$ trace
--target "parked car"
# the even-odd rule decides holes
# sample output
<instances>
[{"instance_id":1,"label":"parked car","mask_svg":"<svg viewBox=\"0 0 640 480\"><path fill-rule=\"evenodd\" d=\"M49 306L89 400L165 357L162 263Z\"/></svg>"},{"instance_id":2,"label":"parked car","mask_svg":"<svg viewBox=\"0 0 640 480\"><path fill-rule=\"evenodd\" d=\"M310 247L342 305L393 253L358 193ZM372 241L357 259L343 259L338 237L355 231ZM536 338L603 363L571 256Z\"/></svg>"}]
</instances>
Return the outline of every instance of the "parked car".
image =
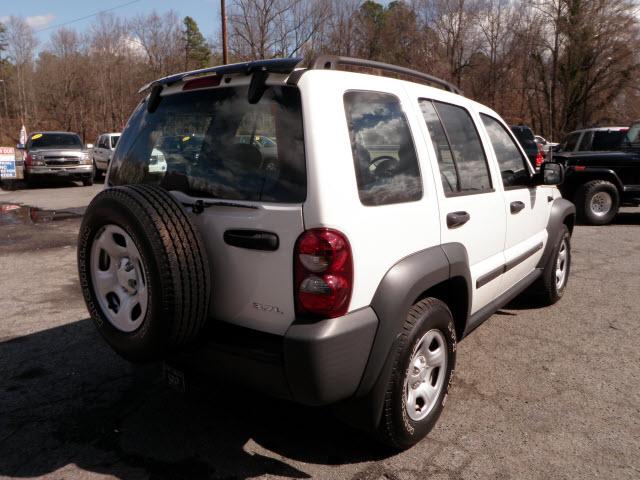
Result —
<instances>
[{"instance_id":1,"label":"parked car","mask_svg":"<svg viewBox=\"0 0 640 480\"><path fill-rule=\"evenodd\" d=\"M114 350L131 361L165 360L174 383L182 385L191 370L209 373L308 405L334 405L341 418L372 432L394 448L409 448L431 431L443 409L455 370L457 342L525 289L542 305L554 304L564 295L570 271L574 205L562 198L556 186L563 178L563 166L545 162L537 175L515 137L497 113L460 95L454 85L419 72L367 60L322 56L306 68L297 68L302 59L263 60L178 74L152 82L148 95L131 116L110 167L107 188L97 195L86 210L79 235L78 256L80 281L87 307L98 330ZM187 129L203 137L199 157L173 151L183 162L168 161L165 175L149 175L148 163L156 135ZM258 146L235 141L240 129L262 135L273 131L278 148L275 169L266 165ZM374 67L382 76L346 71L349 66ZM410 74L414 82L390 78L395 73Z\"/></svg>"},{"instance_id":2,"label":"parked car","mask_svg":"<svg viewBox=\"0 0 640 480\"><path fill-rule=\"evenodd\" d=\"M554 154L554 159L566 166L566 182L560 187L564 197L570 199L575 203L579 219L583 222L592 225L604 225L612 222L621 206L640 206L640 122L629 127L617 127L610 132L606 130L594 130L593 142L599 141L598 146L615 143L617 147L608 146L607 151L565 151ZM616 139L621 131L625 132L624 140Z\"/></svg>"},{"instance_id":3,"label":"parked car","mask_svg":"<svg viewBox=\"0 0 640 480\"><path fill-rule=\"evenodd\" d=\"M548 154L551 150L559 145L559 143L547 141L545 138L539 135L535 135L534 137L535 141L538 145L539 149L543 151L543 156L546 158Z\"/></svg>"},{"instance_id":4,"label":"parked car","mask_svg":"<svg viewBox=\"0 0 640 480\"><path fill-rule=\"evenodd\" d=\"M78 134L68 132L44 131L42 132L34 132L29 135L26 145L21 145L17 147L24 149L24 164L25 180L29 183L45 178L62 178L82 181L83 185L88 186L93 184L93 167L90 153L84 145Z\"/></svg>"},{"instance_id":5,"label":"parked car","mask_svg":"<svg viewBox=\"0 0 640 480\"><path fill-rule=\"evenodd\" d=\"M619 150L629 128L628 126L613 126L611 127L596 127L578 130L572 132L568 134L555 151L560 152L575 152L598 151Z\"/></svg>"},{"instance_id":6,"label":"parked car","mask_svg":"<svg viewBox=\"0 0 640 480\"><path fill-rule=\"evenodd\" d=\"M530 127L523 125L512 125L510 128L520 143L531 163L535 168L539 168L544 160L542 148L536 143L534 134Z\"/></svg>"},{"instance_id":7,"label":"parked car","mask_svg":"<svg viewBox=\"0 0 640 480\"><path fill-rule=\"evenodd\" d=\"M96 178L100 178L107 170L112 157L121 134L122 133L106 133L99 136L97 139L94 147L92 153L95 175Z\"/></svg>"}]
</instances>

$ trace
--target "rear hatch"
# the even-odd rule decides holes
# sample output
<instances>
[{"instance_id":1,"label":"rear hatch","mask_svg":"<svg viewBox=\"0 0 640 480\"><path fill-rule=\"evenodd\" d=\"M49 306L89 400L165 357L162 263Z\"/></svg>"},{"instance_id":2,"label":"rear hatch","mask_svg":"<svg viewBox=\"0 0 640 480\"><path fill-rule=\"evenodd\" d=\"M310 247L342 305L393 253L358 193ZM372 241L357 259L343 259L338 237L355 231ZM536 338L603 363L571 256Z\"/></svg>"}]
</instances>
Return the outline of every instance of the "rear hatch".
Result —
<instances>
[{"instance_id":1,"label":"rear hatch","mask_svg":"<svg viewBox=\"0 0 640 480\"><path fill-rule=\"evenodd\" d=\"M156 109L150 112L145 101L134 112L117 145L108 178L110 186L137 183L156 184L170 191L185 205L196 205L192 218L201 230L211 266L213 289L209 315L215 319L275 334L283 334L295 318L293 283L293 253L295 242L304 229L302 205L306 197L306 170L300 96L297 87L270 85L257 103L248 103L248 85L227 86L190 90L187 83L166 88ZM166 163L166 170L154 168L159 158Z\"/></svg>"}]
</instances>

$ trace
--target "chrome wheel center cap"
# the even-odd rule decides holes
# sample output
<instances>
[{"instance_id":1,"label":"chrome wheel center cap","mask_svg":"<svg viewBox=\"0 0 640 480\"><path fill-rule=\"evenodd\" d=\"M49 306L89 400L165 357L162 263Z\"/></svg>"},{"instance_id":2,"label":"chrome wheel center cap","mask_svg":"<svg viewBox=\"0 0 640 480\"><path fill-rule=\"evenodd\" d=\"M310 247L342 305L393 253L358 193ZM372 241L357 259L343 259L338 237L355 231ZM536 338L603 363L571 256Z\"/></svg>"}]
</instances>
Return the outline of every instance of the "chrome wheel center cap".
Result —
<instances>
[{"instance_id":1,"label":"chrome wheel center cap","mask_svg":"<svg viewBox=\"0 0 640 480\"><path fill-rule=\"evenodd\" d=\"M117 277L118 282L123 289L130 295L135 295L138 287L138 279L136 270L134 265L129 258L125 257L118 262Z\"/></svg>"}]
</instances>

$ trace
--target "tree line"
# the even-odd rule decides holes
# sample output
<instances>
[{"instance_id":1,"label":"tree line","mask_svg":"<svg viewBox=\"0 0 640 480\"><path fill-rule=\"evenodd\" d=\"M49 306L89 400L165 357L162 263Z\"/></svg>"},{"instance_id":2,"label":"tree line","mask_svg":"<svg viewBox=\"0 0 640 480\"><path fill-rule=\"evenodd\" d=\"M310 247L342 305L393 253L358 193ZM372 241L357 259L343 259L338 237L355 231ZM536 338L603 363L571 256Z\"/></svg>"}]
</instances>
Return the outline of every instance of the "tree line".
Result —
<instances>
[{"instance_id":1,"label":"tree line","mask_svg":"<svg viewBox=\"0 0 640 480\"><path fill-rule=\"evenodd\" d=\"M369 0L230 0L228 4L229 61L299 56L308 60L321 53L360 57L413 68L445 79L457 85L469 97L496 109L509 123L525 123L544 136L557 139L573 129L598 124L627 124L640 116L640 91L635 79L640 69L638 5L632 0L397 0L385 5ZM140 98L139 87L163 75L222 63L219 39L205 40L194 20L171 11L124 18L108 13L102 14L83 32L64 27L52 32L47 43L39 46L34 32L22 18L10 17L0 30L0 144L14 144L23 122L29 130L50 129L77 131L89 143L101 132L120 131Z\"/></svg>"}]
</instances>

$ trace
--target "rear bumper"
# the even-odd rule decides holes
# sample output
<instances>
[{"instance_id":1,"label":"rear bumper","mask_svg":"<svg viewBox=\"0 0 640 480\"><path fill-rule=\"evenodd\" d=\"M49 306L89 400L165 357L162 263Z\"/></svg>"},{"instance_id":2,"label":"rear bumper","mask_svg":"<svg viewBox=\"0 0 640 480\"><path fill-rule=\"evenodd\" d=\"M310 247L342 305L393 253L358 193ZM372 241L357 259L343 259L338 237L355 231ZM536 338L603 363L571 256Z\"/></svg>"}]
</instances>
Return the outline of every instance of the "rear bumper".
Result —
<instances>
[{"instance_id":1,"label":"rear bumper","mask_svg":"<svg viewBox=\"0 0 640 480\"><path fill-rule=\"evenodd\" d=\"M25 167L26 175L33 177L42 178L46 177L65 178L78 178L82 179L87 178L91 178L93 174L93 165L76 165L78 166L65 167L43 166Z\"/></svg>"},{"instance_id":2,"label":"rear bumper","mask_svg":"<svg viewBox=\"0 0 640 480\"><path fill-rule=\"evenodd\" d=\"M240 327L213 321L201 344L192 350L171 359L167 362L186 372L208 376L213 375L276 396L293 400L306 405L327 405L352 397L358 388L367 363L378 325L378 319L373 310L368 307L337 318L312 322L296 321L283 336L271 335Z\"/></svg>"}]
</instances>

